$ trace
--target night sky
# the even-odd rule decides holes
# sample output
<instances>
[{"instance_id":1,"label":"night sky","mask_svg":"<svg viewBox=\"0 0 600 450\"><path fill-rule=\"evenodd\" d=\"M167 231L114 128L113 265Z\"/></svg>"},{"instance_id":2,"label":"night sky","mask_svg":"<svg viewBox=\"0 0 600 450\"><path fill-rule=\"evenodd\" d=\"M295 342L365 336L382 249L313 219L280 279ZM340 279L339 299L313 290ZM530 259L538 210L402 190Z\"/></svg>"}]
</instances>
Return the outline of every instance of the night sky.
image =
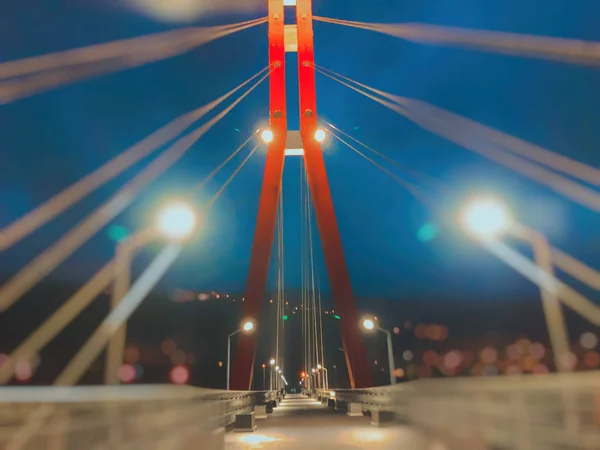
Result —
<instances>
[{"instance_id":1,"label":"night sky","mask_svg":"<svg viewBox=\"0 0 600 450\"><path fill-rule=\"evenodd\" d=\"M0 227L16 219L177 116L217 98L267 65L267 26L263 25L209 44L172 59L77 83L0 107ZM403 96L421 99L592 165L600 167L600 109L598 105L600 74L596 68L409 43L381 34L315 22L316 63L377 88ZM391 179L340 144L327 143L324 152L346 257L357 296L502 300L509 297L535 295L535 289L421 205ZM396 114L323 76L317 75L318 114L333 124L402 163L432 175L453 186L444 196L444 207L452 211L473 193L491 193L505 198L521 221L546 233L553 244L588 263L600 265L597 215L530 181L423 130ZM404 1L314 0L314 13L321 16L380 23L418 22L600 41L600 3L594 0L434 0ZM191 24L161 21L124 6L126 1L49 0L6 2L0 7L0 61L163 31ZM203 221L202 230L161 283L165 288L211 289L228 292L242 292L246 281L265 156L264 147L241 172ZM176 166L156 180L114 224L140 230L151 218L153 209L167 198L184 195L268 118L268 85L264 83L200 140ZM145 160L0 256L0 278L9 276L112 194L143 166ZM286 287L300 287L300 160L288 158L284 174ZM104 229L50 277L77 283L88 277L112 256L114 245ZM240 11L211 10L190 23L195 24L231 23L265 15L261 0ZM289 128L298 128L296 54L287 55ZM197 195L198 206L210 198L247 154L243 152ZM432 221L440 231L432 241L420 242L418 229ZM154 244L137 262L139 270L160 247ZM326 278L321 250L316 253L318 272Z\"/></svg>"}]
</instances>

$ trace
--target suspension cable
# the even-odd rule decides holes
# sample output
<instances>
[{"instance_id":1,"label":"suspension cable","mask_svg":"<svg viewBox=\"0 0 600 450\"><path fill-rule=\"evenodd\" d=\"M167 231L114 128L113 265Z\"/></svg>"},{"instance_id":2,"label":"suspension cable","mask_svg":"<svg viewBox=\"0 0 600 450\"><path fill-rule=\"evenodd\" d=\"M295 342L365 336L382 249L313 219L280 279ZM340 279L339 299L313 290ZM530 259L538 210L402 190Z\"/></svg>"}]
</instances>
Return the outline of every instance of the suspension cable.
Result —
<instances>
[{"instance_id":1,"label":"suspension cable","mask_svg":"<svg viewBox=\"0 0 600 450\"><path fill-rule=\"evenodd\" d=\"M114 276L114 261L111 261L104 266L79 289L52 315L27 337L9 356L6 363L0 367L0 385L10 381L14 372L15 364L21 359L28 356L37 354L86 308L111 282ZM232 180L255 152L256 146L250 154L233 173L213 198L209 205L217 199L224 189ZM198 190L198 186L205 186L207 181L223 168L225 164L220 164L217 169L206 176L204 180L193 188L190 197ZM246 143L234 151L232 155L237 154ZM226 160L231 161L231 154Z\"/></svg>"},{"instance_id":2,"label":"suspension cable","mask_svg":"<svg viewBox=\"0 0 600 450\"><path fill-rule=\"evenodd\" d=\"M600 61L600 47L598 42L554 37L462 28L415 23L395 24L383 24L349 21L313 16L313 20L378 32L409 41L421 43L464 47L472 49L526 57L545 59L574 64L591 65L596 66Z\"/></svg>"},{"instance_id":3,"label":"suspension cable","mask_svg":"<svg viewBox=\"0 0 600 450\"><path fill-rule=\"evenodd\" d=\"M210 120L195 130L181 138L159 156L108 200L96 209L70 231L64 235L56 242L40 254L0 287L0 314L22 297L31 287L48 274L130 204L142 189L182 158L192 145L256 88L261 83L269 76L270 70L226 108Z\"/></svg>"},{"instance_id":4,"label":"suspension cable","mask_svg":"<svg viewBox=\"0 0 600 450\"><path fill-rule=\"evenodd\" d=\"M452 122L438 114L426 114L423 109L415 108L411 102L406 102L399 104L379 98L345 82L340 80L325 72L320 72L325 75L367 97L385 106L412 121L423 128L444 138L466 149L506 167L531 179L574 201L595 211L600 213L600 193L583 185L543 167L539 163L530 161L512 153L518 153L515 148L511 148L512 152L507 151L505 147L496 142L482 141L483 136L469 134L469 130L459 122Z\"/></svg>"},{"instance_id":5,"label":"suspension cable","mask_svg":"<svg viewBox=\"0 0 600 450\"><path fill-rule=\"evenodd\" d=\"M389 93L364 84L326 68L314 65L315 69L321 73L367 97L417 122L409 116L410 111L431 117L436 116L445 121L454 122L456 127L462 127L467 135L476 135L504 149L527 159L531 160L595 186L600 186L600 169L581 162L518 138L467 118L419 100L415 100ZM379 96L383 99L374 98L358 89L354 88L358 86ZM337 79L336 77L346 81L356 86L352 86ZM404 108L404 112L397 111L398 106ZM393 103L381 103L385 99Z\"/></svg>"},{"instance_id":6,"label":"suspension cable","mask_svg":"<svg viewBox=\"0 0 600 450\"><path fill-rule=\"evenodd\" d=\"M313 228L312 217L312 197L309 190L307 197L308 223L309 246L310 258L310 281L311 285L310 294L311 301L310 305L312 312L312 332L314 348L314 364L311 368L316 368L320 362L319 349L317 319L317 311L316 298L315 281L314 258L312 228Z\"/></svg>"},{"instance_id":7,"label":"suspension cable","mask_svg":"<svg viewBox=\"0 0 600 450\"><path fill-rule=\"evenodd\" d=\"M112 311L96 329L53 383L54 386L71 386L77 383L86 372L108 342L116 330L125 323L145 298L144 289L141 278L146 275L150 276L151 268L163 264L163 273L174 260L179 251L179 247L170 245L156 258L148 269L134 285L130 292L137 288L137 291L126 298L120 303L119 307ZM35 433L53 411L55 406L49 405L36 409L17 432L12 437L7 448L16 449L26 445ZM240 164L219 190L213 196L208 205L213 205L227 187L256 151L257 146L251 152Z\"/></svg>"},{"instance_id":8,"label":"suspension cable","mask_svg":"<svg viewBox=\"0 0 600 450\"><path fill-rule=\"evenodd\" d=\"M203 28L182 29L153 35L129 39L18 60L0 64L0 104L4 104L51 89L87 78L112 73L179 55L212 41L266 22L267 18L263 18L231 25Z\"/></svg>"},{"instance_id":9,"label":"suspension cable","mask_svg":"<svg viewBox=\"0 0 600 450\"><path fill-rule=\"evenodd\" d=\"M11 247L99 188L125 171L144 158L152 154L164 145L181 134L195 122L199 120L238 91L266 72L269 68L268 66L217 99L201 107L183 114L157 130L87 175L26 214L0 230L0 251Z\"/></svg>"}]
</instances>

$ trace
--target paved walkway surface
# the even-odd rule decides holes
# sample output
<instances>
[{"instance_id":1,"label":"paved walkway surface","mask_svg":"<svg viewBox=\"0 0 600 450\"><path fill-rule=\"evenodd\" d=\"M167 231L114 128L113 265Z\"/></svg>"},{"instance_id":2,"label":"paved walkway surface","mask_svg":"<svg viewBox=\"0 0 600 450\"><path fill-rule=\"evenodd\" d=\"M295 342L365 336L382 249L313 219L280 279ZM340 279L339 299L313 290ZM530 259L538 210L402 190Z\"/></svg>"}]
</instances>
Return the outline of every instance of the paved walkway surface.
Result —
<instances>
[{"instance_id":1,"label":"paved walkway surface","mask_svg":"<svg viewBox=\"0 0 600 450\"><path fill-rule=\"evenodd\" d=\"M337 411L303 395L288 395L267 419L257 419L258 428L253 432L242 433L230 432L226 434L226 450L264 449L269 450L301 450L341 449L414 450L433 450L436 448L426 445L422 437L408 427L399 426L377 427L370 424L370 416L350 417L344 412Z\"/></svg>"}]
</instances>

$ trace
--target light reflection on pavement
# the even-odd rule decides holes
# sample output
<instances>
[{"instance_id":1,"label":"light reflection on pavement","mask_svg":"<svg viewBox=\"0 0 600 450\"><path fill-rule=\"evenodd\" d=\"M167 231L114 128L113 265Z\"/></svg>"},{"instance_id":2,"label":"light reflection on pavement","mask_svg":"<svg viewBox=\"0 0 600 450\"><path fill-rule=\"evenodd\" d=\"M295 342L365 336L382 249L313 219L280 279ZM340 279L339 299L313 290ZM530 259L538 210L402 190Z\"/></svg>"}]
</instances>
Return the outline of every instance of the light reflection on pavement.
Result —
<instances>
[{"instance_id":1,"label":"light reflection on pavement","mask_svg":"<svg viewBox=\"0 0 600 450\"><path fill-rule=\"evenodd\" d=\"M317 401L298 395L288 395L267 419L256 420L258 427L255 432L245 433L228 432L226 436L226 450L264 449L271 450L290 450L353 449L402 450L446 450L442 447L429 445L422 436L409 427L401 426L376 427L370 424L370 417L349 417L345 413L333 410Z\"/></svg>"}]
</instances>

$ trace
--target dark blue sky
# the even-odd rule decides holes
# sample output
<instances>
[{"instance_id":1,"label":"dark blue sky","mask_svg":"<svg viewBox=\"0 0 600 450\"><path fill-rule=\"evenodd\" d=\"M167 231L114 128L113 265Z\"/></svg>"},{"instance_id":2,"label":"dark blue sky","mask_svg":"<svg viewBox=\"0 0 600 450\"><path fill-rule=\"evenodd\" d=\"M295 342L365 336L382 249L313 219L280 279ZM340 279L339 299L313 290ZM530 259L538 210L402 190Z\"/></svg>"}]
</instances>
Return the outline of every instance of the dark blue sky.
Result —
<instances>
[{"instance_id":1,"label":"dark blue sky","mask_svg":"<svg viewBox=\"0 0 600 450\"><path fill-rule=\"evenodd\" d=\"M57 89L0 108L0 141L3 145L0 178L0 225L6 225L173 118L214 99L267 65L267 30L265 25L212 43L176 58ZM399 95L422 99L590 164L600 167L600 110L598 103L600 76L598 69L442 47L423 46L360 30L315 23L316 63L365 83ZM346 148L331 144L325 151L331 187L349 268L357 296L498 298L535 294L535 290L518 276L444 224L435 240L422 244L416 236L420 227L435 218L393 181ZM377 104L317 74L318 114L342 129L405 164L440 178L453 186L445 206L452 209L473 192L490 192L505 197L523 222L544 231L555 245L590 263L599 263L598 216L523 178L428 133ZM504 0L314 1L315 14L344 19L377 22L416 22L587 39L600 41L600 4L594 0ZM109 2L40 0L16 2L0 6L0 61L168 30L177 25L157 21ZM245 285L264 162L264 149L246 166L205 219L205 228L165 278L163 285L241 292ZM268 115L268 92L266 82L194 146L182 161L151 185L129 210L114 222L135 230L143 226L162 199L183 194L238 146ZM1 275L10 275L105 199L143 166L138 165L0 257ZM289 288L300 285L300 217L299 160L287 159L284 177L286 278ZM104 230L52 275L57 279L82 280L111 256L113 245ZM297 77L295 55L288 56L290 129L298 125ZM226 23L262 16L264 11L202 17L193 23ZM234 169L233 164L221 172L198 197L199 204L212 196ZM316 251L319 271L325 277L321 251Z\"/></svg>"}]
</instances>

